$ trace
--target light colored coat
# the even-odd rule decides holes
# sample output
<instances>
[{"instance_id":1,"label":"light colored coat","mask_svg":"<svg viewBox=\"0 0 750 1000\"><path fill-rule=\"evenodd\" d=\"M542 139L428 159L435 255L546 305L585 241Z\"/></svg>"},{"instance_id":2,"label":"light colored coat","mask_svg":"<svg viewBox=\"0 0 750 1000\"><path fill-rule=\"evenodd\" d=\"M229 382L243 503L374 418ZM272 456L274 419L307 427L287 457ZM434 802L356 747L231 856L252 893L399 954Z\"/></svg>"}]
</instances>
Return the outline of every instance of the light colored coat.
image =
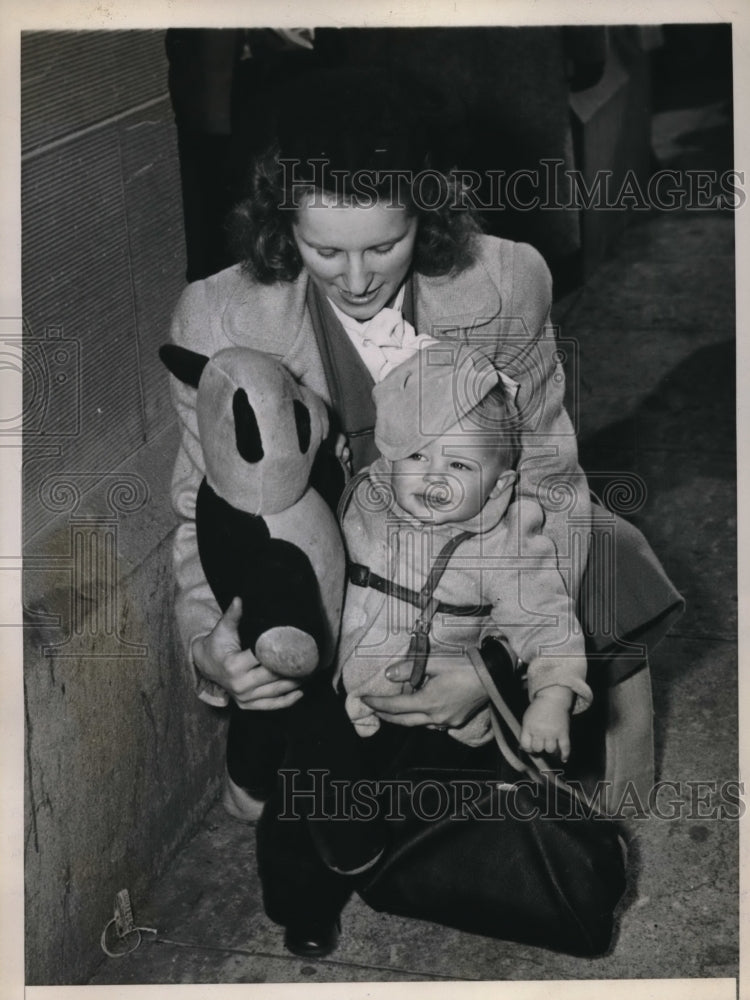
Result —
<instances>
[{"instance_id":1,"label":"light colored coat","mask_svg":"<svg viewBox=\"0 0 750 1000\"><path fill-rule=\"evenodd\" d=\"M343 526L350 561L366 566L373 573L413 592L422 590L439 550L461 531L472 532L453 553L433 595L443 603L471 607L492 606L489 616L475 617L436 614L431 624L430 649L439 654L466 657L468 647L478 647L486 634L503 635L516 655L528 666L527 681L530 700L544 687L561 684L576 693L574 712L584 710L593 698L586 681L587 666L583 636L558 566L554 544L541 533L542 521L539 505L524 497L509 503L507 494L489 500L475 517L460 523L425 524L398 507L392 491L392 463L381 457L354 490L344 513ZM347 694L346 709L360 736L372 735L379 727L379 720L361 699L367 695L390 695L398 689L384 676L387 665L406 657L411 630L419 613L414 605L374 589L350 584L346 595L339 652L339 667ZM449 734L462 742L475 746L492 738L488 707Z\"/></svg>"},{"instance_id":2,"label":"light colored coat","mask_svg":"<svg viewBox=\"0 0 750 1000\"><path fill-rule=\"evenodd\" d=\"M509 376L520 384L517 403L524 417L517 494L539 501L545 513L544 534L555 544L559 566L571 594L577 593L583 560L571 557L570 516L584 535L590 508L587 482L578 464L575 432L563 404L565 380L553 329L550 325L551 281L548 267L531 246L480 236L475 264L459 274L436 277L414 276L414 324L418 333L480 344ZM187 286L176 307L172 327L173 342L208 355L228 346L245 345L275 355L302 381L328 401L329 394L306 301L308 277L304 270L294 282L262 286L236 266ZM175 536L174 561L177 586L176 614L187 655L193 638L211 631L221 615L202 572L195 537L195 498L205 470L196 421L194 391L172 379L173 400L183 429L172 484L173 505L181 521ZM200 697L212 705L226 705L228 694L199 675L190 667ZM561 504L554 484L566 483L566 502Z\"/></svg>"}]
</instances>

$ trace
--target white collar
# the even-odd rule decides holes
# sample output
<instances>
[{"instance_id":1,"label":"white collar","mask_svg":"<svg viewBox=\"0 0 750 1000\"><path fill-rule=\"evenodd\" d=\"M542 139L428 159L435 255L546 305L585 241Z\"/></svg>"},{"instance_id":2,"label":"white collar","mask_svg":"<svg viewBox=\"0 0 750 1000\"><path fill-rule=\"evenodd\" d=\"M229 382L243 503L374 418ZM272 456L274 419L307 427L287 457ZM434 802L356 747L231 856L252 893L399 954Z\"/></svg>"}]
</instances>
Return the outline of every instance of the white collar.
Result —
<instances>
[{"instance_id":1,"label":"white collar","mask_svg":"<svg viewBox=\"0 0 750 1000\"><path fill-rule=\"evenodd\" d=\"M366 333L368 325L372 320L376 319L379 313L372 317L368 320L361 322L345 313L328 297L328 301L334 313L339 320L344 329L350 336L354 335L358 338L363 338ZM397 311L402 312L405 295L405 283L403 283L399 290L392 306L386 307Z\"/></svg>"}]
</instances>

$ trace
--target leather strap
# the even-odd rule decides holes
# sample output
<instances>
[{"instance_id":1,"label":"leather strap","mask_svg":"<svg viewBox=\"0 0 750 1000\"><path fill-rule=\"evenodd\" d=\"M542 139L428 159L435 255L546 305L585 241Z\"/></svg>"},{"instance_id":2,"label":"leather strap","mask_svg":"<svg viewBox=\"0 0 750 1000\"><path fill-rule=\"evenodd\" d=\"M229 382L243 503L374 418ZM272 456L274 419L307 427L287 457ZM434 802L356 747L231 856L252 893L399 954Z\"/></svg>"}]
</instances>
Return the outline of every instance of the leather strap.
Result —
<instances>
[{"instance_id":1,"label":"leather strap","mask_svg":"<svg viewBox=\"0 0 750 1000\"><path fill-rule=\"evenodd\" d=\"M464 531L449 539L441 549L418 596L420 613L416 620L412 630L412 637L407 655L412 657L412 669L409 681L405 683L404 690L416 691L423 685L426 674L426 666L429 653L429 634L432 621L439 605L438 601L433 596L450 558L458 546L472 536L472 532Z\"/></svg>"},{"instance_id":2,"label":"leather strap","mask_svg":"<svg viewBox=\"0 0 750 1000\"><path fill-rule=\"evenodd\" d=\"M421 608L420 596L417 592L401 586L374 573L367 567L358 563L354 563L349 566L348 573L348 581L356 586L371 588L409 604ZM492 608L491 604L477 605L455 605L447 603L438 602L435 614L447 614L459 617L485 617L490 614Z\"/></svg>"},{"instance_id":3,"label":"leather strap","mask_svg":"<svg viewBox=\"0 0 750 1000\"><path fill-rule=\"evenodd\" d=\"M581 795L576 788L568 784L556 773L550 769L544 758L522 750L525 759L521 759L509 746L496 719L493 716L493 729L496 741L501 752L514 769L526 774L534 782L542 784L547 781L583 802L593 815L604 815ZM469 649L468 655L488 695L494 709L516 740L520 740L521 726L499 691L486 665L479 649Z\"/></svg>"}]
</instances>

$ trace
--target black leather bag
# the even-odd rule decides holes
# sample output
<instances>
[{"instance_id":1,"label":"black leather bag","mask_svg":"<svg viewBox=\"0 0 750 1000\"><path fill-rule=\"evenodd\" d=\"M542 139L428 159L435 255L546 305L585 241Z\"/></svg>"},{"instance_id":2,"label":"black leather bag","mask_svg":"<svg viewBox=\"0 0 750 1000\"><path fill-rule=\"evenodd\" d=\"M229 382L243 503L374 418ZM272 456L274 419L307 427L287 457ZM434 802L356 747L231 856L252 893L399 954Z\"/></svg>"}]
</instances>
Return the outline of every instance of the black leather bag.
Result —
<instances>
[{"instance_id":1,"label":"black leather bag","mask_svg":"<svg viewBox=\"0 0 750 1000\"><path fill-rule=\"evenodd\" d=\"M612 938L615 910L625 888L625 847L616 824L593 809L555 775L538 770L532 759L516 759L526 772L511 784L486 772L471 774L453 771L411 770L399 777L409 779L399 790L398 808L392 808L392 844L384 861L357 890L375 910L427 920L463 930L582 956L596 956L608 951ZM483 663L477 665L498 714L496 734L502 747L501 714L504 728L518 729Z\"/></svg>"}]
</instances>

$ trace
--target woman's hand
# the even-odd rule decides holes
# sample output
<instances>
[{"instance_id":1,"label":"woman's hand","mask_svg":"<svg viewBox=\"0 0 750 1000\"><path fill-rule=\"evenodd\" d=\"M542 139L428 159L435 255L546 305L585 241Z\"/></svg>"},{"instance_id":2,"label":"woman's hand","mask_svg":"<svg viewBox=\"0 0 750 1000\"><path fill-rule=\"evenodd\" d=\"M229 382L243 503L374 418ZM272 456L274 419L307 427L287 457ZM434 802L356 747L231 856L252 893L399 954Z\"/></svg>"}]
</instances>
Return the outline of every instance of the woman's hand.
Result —
<instances>
[{"instance_id":1,"label":"woman's hand","mask_svg":"<svg viewBox=\"0 0 750 1000\"><path fill-rule=\"evenodd\" d=\"M242 612L242 601L236 597L210 634L194 639L192 646L193 660L200 673L227 691L241 708L257 710L274 710L290 706L303 695L296 681L278 677L260 664L250 649L242 652L237 628Z\"/></svg>"},{"instance_id":2,"label":"woman's hand","mask_svg":"<svg viewBox=\"0 0 750 1000\"><path fill-rule=\"evenodd\" d=\"M352 474L351 459L351 453L346 436L342 432L338 432L334 446L334 452L335 456L347 470L350 475Z\"/></svg>"},{"instance_id":3,"label":"woman's hand","mask_svg":"<svg viewBox=\"0 0 750 1000\"><path fill-rule=\"evenodd\" d=\"M427 680L421 689L412 693L381 696L363 696L362 701L375 711L382 720L400 725L411 726L430 725L442 728L457 728L465 724L489 700L486 692L470 661L466 659L434 655L429 657L427 668ZM389 666L386 671L386 677L395 683L402 683L408 680L411 672L411 662L400 661Z\"/></svg>"}]
</instances>

